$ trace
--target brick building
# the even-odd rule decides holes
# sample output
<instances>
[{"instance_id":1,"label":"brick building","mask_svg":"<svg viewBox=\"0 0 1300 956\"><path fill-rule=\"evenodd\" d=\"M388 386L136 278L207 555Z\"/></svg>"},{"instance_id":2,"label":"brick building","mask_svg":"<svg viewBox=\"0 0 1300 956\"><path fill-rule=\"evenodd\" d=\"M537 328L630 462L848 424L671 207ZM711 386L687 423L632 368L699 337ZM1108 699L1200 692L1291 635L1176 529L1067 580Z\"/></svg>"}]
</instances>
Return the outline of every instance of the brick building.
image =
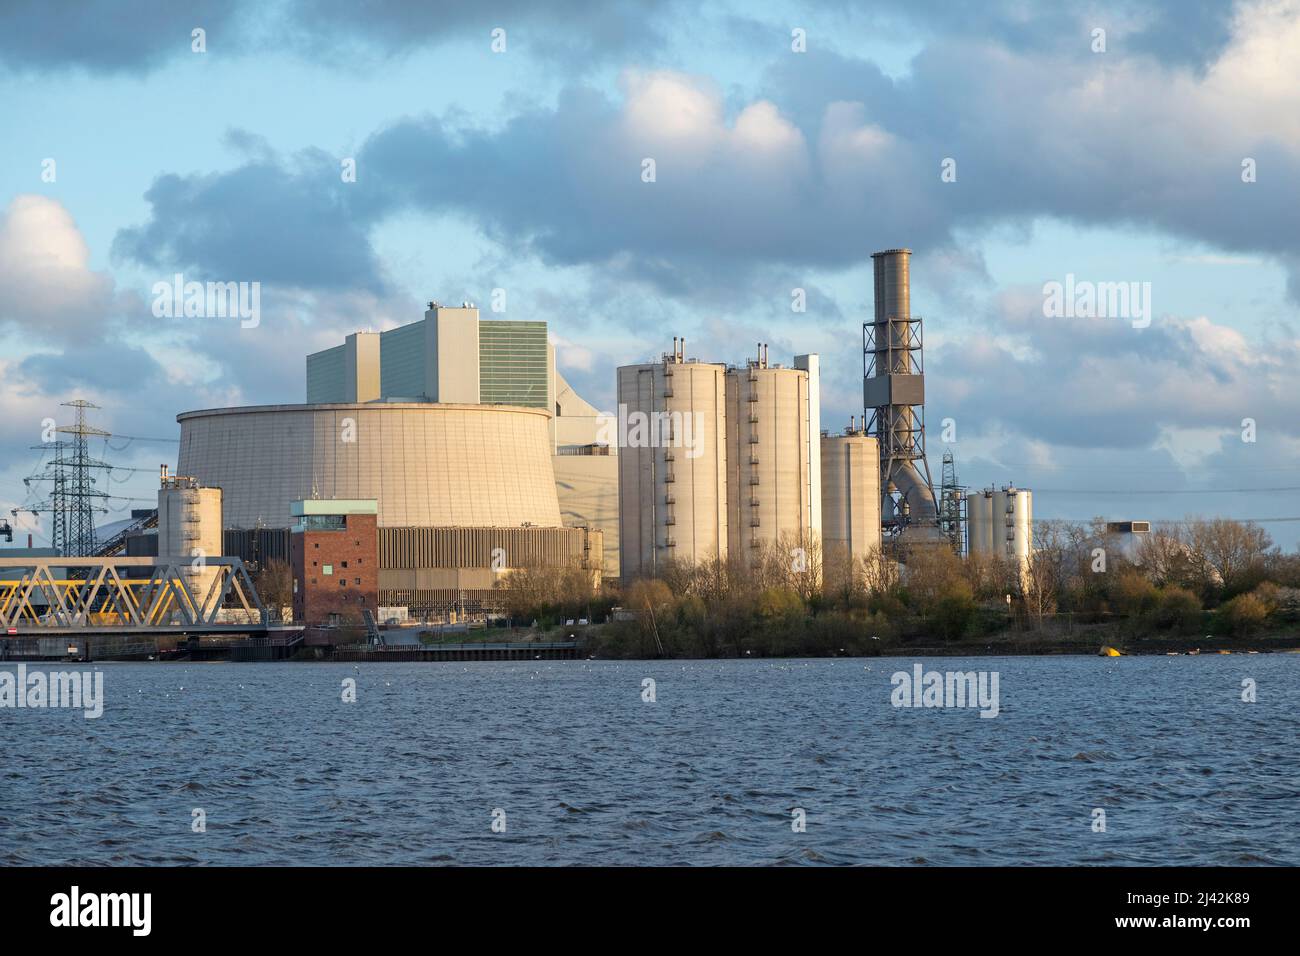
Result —
<instances>
[{"instance_id":1,"label":"brick building","mask_svg":"<svg viewBox=\"0 0 1300 956\"><path fill-rule=\"evenodd\" d=\"M378 617L379 566L378 553L378 508L376 500L304 500L291 503L291 514L296 519L291 531L290 553L293 576L294 619L309 625L326 624L361 624L365 607Z\"/></svg>"}]
</instances>

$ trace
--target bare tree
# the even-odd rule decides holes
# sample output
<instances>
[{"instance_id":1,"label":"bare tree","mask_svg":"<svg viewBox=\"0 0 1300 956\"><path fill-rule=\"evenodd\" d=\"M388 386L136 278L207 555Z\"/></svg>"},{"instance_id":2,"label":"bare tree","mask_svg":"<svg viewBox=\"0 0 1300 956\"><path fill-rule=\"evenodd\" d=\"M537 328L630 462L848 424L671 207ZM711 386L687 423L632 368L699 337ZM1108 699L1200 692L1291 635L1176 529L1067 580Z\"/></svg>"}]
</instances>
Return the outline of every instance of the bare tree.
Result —
<instances>
[{"instance_id":1,"label":"bare tree","mask_svg":"<svg viewBox=\"0 0 1300 956\"><path fill-rule=\"evenodd\" d=\"M256 576L254 584L264 607L278 611L293 604L293 570L287 562L277 559L272 559L264 564Z\"/></svg>"},{"instance_id":2,"label":"bare tree","mask_svg":"<svg viewBox=\"0 0 1300 956\"><path fill-rule=\"evenodd\" d=\"M1190 533L1190 549L1194 562L1199 566L1206 584L1220 583L1230 587L1249 571L1261 567L1273 543L1265 530L1253 522L1242 522L1221 518L1192 522Z\"/></svg>"},{"instance_id":3,"label":"bare tree","mask_svg":"<svg viewBox=\"0 0 1300 956\"><path fill-rule=\"evenodd\" d=\"M862 563L863 581L869 593L878 596L894 592L900 584L900 575L898 563L881 548L877 547L871 551Z\"/></svg>"},{"instance_id":4,"label":"bare tree","mask_svg":"<svg viewBox=\"0 0 1300 956\"><path fill-rule=\"evenodd\" d=\"M1160 586L1198 586L1197 573L1191 549L1188 542L1189 532L1186 525L1172 524L1157 527L1141 538L1135 550L1134 561L1154 583Z\"/></svg>"}]
</instances>

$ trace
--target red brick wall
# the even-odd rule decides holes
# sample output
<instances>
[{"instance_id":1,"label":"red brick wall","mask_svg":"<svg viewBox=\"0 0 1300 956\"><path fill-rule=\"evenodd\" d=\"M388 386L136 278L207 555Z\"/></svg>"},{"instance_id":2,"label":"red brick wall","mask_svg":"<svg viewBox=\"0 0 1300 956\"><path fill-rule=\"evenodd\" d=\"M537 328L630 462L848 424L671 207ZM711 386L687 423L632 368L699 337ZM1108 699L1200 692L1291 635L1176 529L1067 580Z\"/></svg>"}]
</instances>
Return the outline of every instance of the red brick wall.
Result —
<instances>
[{"instance_id":1,"label":"red brick wall","mask_svg":"<svg viewBox=\"0 0 1300 956\"><path fill-rule=\"evenodd\" d=\"M294 608L295 620L309 625L326 623L332 613L340 614L343 623L361 624L362 609L368 607L378 618L378 580L379 576L377 515L346 515L346 530L327 531L315 529L291 534L291 564L295 581ZM331 567L332 574L325 574L326 565Z\"/></svg>"}]
</instances>

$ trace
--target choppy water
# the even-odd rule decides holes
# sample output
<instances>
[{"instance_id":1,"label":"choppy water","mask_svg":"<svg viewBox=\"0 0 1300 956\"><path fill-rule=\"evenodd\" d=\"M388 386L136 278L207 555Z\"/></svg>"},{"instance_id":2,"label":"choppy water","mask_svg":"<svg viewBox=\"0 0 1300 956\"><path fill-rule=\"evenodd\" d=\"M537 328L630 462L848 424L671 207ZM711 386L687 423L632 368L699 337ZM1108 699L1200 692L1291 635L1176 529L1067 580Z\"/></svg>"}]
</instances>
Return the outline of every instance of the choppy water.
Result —
<instances>
[{"instance_id":1,"label":"choppy water","mask_svg":"<svg viewBox=\"0 0 1300 956\"><path fill-rule=\"evenodd\" d=\"M925 669L998 671L1001 715L983 720L974 709L895 709L890 702L892 672L911 669L912 659L784 661L467 663L370 665L308 664L103 665L107 705L98 721L67 711L0 710L0 863L11 864L1300 864L1300 758L1297 754L1300 654L1210 657L925 659ZM356 678L358 702L342 702L341 680ZM1257 681L1258 702L1242 703L1241 681ZM791 830L794 807L807 811L807 832ZM654 678L657 702L642 702L642 679ZM1106 833L1092 832L1094 807L1106 810ZM206 812L206 833L191 832L195 808ZM496 808L505 810L505 833L491 831Z\"/></svg>"}]
</instances>

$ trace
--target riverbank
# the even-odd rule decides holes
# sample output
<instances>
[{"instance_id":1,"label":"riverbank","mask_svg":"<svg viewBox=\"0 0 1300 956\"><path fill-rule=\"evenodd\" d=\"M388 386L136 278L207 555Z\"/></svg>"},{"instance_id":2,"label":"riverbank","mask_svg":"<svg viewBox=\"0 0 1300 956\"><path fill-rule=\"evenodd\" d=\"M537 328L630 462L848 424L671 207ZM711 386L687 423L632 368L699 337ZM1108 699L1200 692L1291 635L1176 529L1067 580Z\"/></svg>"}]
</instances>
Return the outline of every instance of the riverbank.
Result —
<instances>
[{"instance_id":1,"label":"riverbank","mask_svg":"<svg viewBox=\"0 0 1300 956\"><path fill-rule=\"evenodd\" d=\"M1018 630L946 642L922 634L904 638L867 636L838 644L789 642L773 645L768 636L713 648L711 653L698 653L698 644L677 642L661 646L641 640L619 621L580 628L488 630L459 635L456 641L405 642L376 647L354 641L270 647L263 642L228 642L159 647L147 653L135 647L129 655L114 653L112 646L85 650L74 658L55 655L6 655L0 663L23 661L146 662L172 663L281 661L296 662L524 661L539 660L701 660L871 657L1097 656L1108 646L1125 656L1226 655L1300 653L1300 632L1267 632L1249 637L1136 636L1120 634L1114 625L1076 626L1066 632Z\"/></svg>"}]
</instances>

